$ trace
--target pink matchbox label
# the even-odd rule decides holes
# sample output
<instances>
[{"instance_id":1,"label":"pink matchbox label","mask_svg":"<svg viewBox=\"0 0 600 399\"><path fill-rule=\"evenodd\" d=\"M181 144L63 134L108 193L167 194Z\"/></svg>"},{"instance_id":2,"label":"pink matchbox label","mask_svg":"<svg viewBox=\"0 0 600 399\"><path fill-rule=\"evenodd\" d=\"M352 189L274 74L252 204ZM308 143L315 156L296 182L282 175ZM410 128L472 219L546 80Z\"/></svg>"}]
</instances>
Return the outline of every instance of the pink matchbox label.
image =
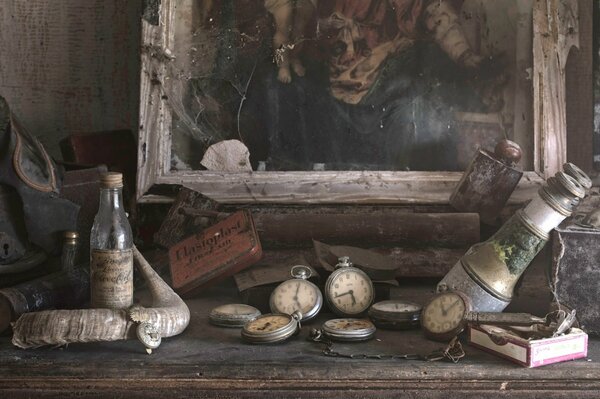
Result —
<instances>
[{"instance_id":1,"label":"pink matchbox label","mask_svg":"<svg viewBox=\"0 0 600 399\"><path fill-rule=\"evenodd\" d=\"M582 358L587 357L587 350L588 338L587 334L583 333L572 336L568 335L548 340L538 340L531 348L530 363L529 367L534 367Z\"/></svg>"},{"instance_id":2,"label":"pink matchbox label","mask_svg":"<svg viewBox=\"0 0 600 399\"><path fill-rule=\"evenodd\" d=\"M587 356L588 338L586 333L577 329L573 329L571 333L559 337L534 340L528 341L512 334L506 330L500 330L495 332L496 336L501 331L502 340L493 339L488 332L476 327L469 328L469 340L472 345L486 351L505 358L526 367L537 367L550 364L583 358Z\"/></svg>"}]
</instances>

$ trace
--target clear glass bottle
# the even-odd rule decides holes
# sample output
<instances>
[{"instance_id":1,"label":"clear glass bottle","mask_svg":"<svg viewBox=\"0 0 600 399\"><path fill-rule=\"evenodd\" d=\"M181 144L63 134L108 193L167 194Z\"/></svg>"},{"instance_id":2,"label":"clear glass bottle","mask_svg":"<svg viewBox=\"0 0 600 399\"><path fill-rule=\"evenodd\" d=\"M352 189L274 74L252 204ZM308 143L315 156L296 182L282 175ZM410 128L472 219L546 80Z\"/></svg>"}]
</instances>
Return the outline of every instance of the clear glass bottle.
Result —
<instances>
[{"instance_id":1,"label":"clear glass bottle","mask_svg":"<svg viewBox=\"0 0 600 399\"><path fill-rule=\"evenodd\" d=\"M127 309L133 304L133 240L131 228L124 209L122 192L123 180L121 173L108 172L101 177L101 184L99 208L91 231L90 242L90 270L91 308Z\"/></svg>"},{"instance_id":2,"label":"clear glass bottle","mask_svg":"<svg viewBox=\"0 0 600 399\"><path fill-rule=\"evenodd\" d=\"M61 264L62 270L67 271L72 270L78 263L79 234L75 231L66 231L64 234L64 238L61 257Z\"/></svg>"}]
</instances>

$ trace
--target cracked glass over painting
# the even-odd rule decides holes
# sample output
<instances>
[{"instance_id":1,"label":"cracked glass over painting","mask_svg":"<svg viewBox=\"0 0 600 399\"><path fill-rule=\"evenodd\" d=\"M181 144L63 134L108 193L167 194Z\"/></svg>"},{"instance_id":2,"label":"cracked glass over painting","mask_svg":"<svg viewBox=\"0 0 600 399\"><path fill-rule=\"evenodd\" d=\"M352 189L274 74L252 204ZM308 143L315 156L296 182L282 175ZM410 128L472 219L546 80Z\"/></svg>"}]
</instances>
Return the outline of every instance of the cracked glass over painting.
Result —
<instances>
[{"instance_id":1,"label":"cracked glass over painting","mask_svg":"<svg viewBox=\"0 0 600 399\"><path fill-rule=\"evenodd\" d=\"M532 0L181 0L173 7L176 16L165 90L172 116L171 170L274 171L345 170L426 171L463 171L478 148L492 149L503 137L516 141L523 150L522 168L533 169L532 70Z\"/></svg>"}]
</instances>

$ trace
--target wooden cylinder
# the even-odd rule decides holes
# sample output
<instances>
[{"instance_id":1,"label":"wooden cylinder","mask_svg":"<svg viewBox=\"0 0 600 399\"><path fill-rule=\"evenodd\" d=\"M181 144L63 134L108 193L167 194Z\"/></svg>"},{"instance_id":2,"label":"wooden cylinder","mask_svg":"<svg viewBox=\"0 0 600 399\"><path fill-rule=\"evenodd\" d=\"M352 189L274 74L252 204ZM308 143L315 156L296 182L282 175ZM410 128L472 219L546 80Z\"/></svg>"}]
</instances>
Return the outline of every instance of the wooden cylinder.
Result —
<instances>
[{"instance_id":1,"label":"wooden cylinder","mask_svg":"<svg viewBox=\"0 0 600 399\"><path fill-rule=\"evenodd\" d=\"M445 276L467 250L466 248L439 248L435 247L413 248L380 248L375 251L390 257L394 263L398 265L396 272L396 278L400 279L405 278L441 278Z\"/></svg>"},{"instance_id":2,"label":"wooden cylinder","mask_svg":"<svg viewBox=\"0 0 600 399\"><path fill-rule=\"evenodd\" d=\"M311 246L314 239L328 244L353 245L361 247L388 245L407 246L420 246L433 245L454 248L464 248L480 241L480 233L479 216L474 213L422 213L391 211L362 212L346 213L324 213L305 211L290 213L253 213L254 221L263 247L293 247L298 248Z\"/></svg>"}]
</instances>

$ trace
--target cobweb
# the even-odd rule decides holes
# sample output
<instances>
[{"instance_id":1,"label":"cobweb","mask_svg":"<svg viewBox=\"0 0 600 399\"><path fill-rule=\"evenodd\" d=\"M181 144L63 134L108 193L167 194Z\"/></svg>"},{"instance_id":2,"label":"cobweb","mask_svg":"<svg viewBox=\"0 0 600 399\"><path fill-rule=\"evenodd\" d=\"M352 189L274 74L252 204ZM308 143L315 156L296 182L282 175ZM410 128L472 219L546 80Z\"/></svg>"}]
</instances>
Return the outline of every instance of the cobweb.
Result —
<instances>
[{"instance_id":1,"label":"cobweb","mask_svg":"<svg viewBox=\"0 0 600 399\"><path fill-rule=\"evenodd\" d=\"M214 15L198 16L199 12L193 8L199 6L195 3L187 9L179 8L177 18L182 24L176 28L173 51L167 64L166 83L164 87L164 94L172 115L172 169L197 169L202 155L208 146L220 141L233 138L244 141L241 119L241 114L258 60L271 57L269 45L261 40L268 34L266 21L260 18L244 23L233 9L233 4L229 10L224 6L219 7Z\"/></svg>"}]
</instances>

